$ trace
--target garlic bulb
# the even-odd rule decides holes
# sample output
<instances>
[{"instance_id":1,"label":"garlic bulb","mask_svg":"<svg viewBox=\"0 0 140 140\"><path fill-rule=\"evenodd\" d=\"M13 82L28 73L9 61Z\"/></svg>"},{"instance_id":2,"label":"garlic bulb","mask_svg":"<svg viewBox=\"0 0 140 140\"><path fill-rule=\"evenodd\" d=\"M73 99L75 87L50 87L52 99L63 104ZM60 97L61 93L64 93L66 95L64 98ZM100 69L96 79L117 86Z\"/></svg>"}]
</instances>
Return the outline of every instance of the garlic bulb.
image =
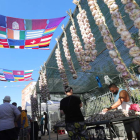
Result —
<instances>
[{"instance_id":1,"label":"garlic bulb","mask_svg":"<svg viewBox=\"0 0 140 140\"><path fill-rule=\"evenodd\" d=\"M113 61L115 65L117 65L121 63L121 60L118 58L114 58Z\"/></svg>"},{"instance_id":2,"label":"garlic bulb","mask_svg":"<svg viewBox=\"0 0 140 140\"><path fill-rule=\"evenodd\" d=\"M133 63L137 65L140 65L140 56L133 58Z\"/></svg>"},{"instance_id":3,"label":"garlic bulb","mask_svg":"<svg viewBox=\"0 0 140 140\"><path fill-rule=\"evenodd\" d=\"M139 47L134 47L130 49L129 54L134 57L139 56L140 55L140 51Z\"/></svg>"},{"instance_id":4,"label":"garlic bulb","mask_svg":"<svg viewBox=\"0 0 140 140\"><path fill-rule=\"evenodd\" d=\"M122 78L126 79L130 79L130 76L128 72L126 71L124 71L121 75Z\"/></svg>"},{"instance_id":5,"label":"garlic bulb","mask_svg":"<svg viewBox=\"0 0 140 140\"><path fill-rule=\"evenodd\" d=\"M109 54L111 58L116 58L117 56L117 55L116 51L112 50L111 51L110 49Z\"/></svg>"},{"instance_id":6,"label":"garlic bulb","mask_svg":"<svg viewBox=\"0 0 140 140\"><path fill-rule=\"evenodd\" d=\"M140 67L138 67L138 71L140 74Z\"/></svg>"},{"instance_id":7,"label":"garlic bulb","mask_svg":"<svg viewBox=\"0 0 140 140\"><path fill-rule=\"evenodd\" d=\"M129 81L129 86L135 88L139 86L139 81L135 81L131 80L133 81Z\"/></svg>"},{"instance_id":8,"label":"garlic bulb","mask_svg":"<svg viewBox=\"0 0 140 140\"><path fill-rule=\"evenodd\" d=\"M120 64L116 67L116 69L118 72L122 72L126 70L124 65Z\"/></svg>"},{"instance_id":9,"label":"garlic bulb","mask_svg":"<svg viewBox=\"0 0 140 140\"><path fill-rule=\"evenodd\" d=\"M124 45L129 49L135 46L135 43L133 39L127 39L129 40L125 40Z\"/></svg>"}]
</instances>

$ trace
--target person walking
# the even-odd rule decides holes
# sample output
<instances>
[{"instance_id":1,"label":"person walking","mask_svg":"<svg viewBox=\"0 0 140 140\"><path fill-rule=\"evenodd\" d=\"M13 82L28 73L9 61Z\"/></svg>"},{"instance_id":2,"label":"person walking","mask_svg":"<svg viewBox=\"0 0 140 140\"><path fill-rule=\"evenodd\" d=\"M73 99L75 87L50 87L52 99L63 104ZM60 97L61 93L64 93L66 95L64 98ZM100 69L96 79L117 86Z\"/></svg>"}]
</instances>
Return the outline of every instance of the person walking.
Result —
<instances>
[{"instance_id":1,"label":"person walking","mask_svg":"<svg viewBox=\"0 0 140 140\"><path fill-rule=\"evenodd\" d=\"M28 123L27 114L25 110L22 110L21 115L21 125L20 138L24 138L26 140L27 138L28 132L28 128L29 124Z\"/></svg>"},{"instance_id":2,"label":"person walking","mask_svg":"<svg viewBox=\"0 0 140 140\"><path fill-rule=\"evenodd\" d=\"M45 129L44 131L45 120L42 114L41 119L41 135L44 135L44 133Z\"/></svg>"},{"instance_id":3,"label":"person walking","mask_svg":"<svg viewBox=\"0 0 140 140\"><path fill-rule=\"evenodd\" d=\"M89 140L88 134L86 128L85 121L84 123L84 118L80 109L82 107L82 103L79 97L73 95L73 91L72 87L68 86L66 86L65 89L65 95L66 93L67 97L63 98L60 103L60 110L61 114L65 114L66 130L67 131L69 136L71 139L72 140Z\"/></svg>"},{"instance_id":4,"label":"person walking","mask_svg":"<svg viewBox=\"0 0 140 140\"><path fill-rule=\"evenodd\" d=\"M129 111L130 105L132 104L131 100L127 91L121 88L119 88L116 86L117 85L113 83L109 85L109 89L115 96L115 102L111 107L103 109L103 112L106 112L113 109L122 109L128 111ZM128 140L132 140L132 130L133 132L133 129L136 134L138 140L140 140L140 124L139 120L135 120L131 122L125 122L125 121L123 122L124 124L125 129L127 134Z\"/></svg>"},{"instance_id":5,"label":"person walking","mask_svg":"<svg viewBox=\"0 0 140 140\"><path fill-rule=\"evenodd\" d=\"M25 110L25 111L27 115L28 125L29 125L28 128L27 139L25 140L30 140L30 136L31 126L32 119L31 119L30 115L27 114L27 110Z\"/></svg>"},{"instance_id":6,"label":"person walking","mask_svg":"<svg viewBox=\"0 0 140 140\"><path fill-rule=\"evenodd\" d=\"M21 115L20 115L19 119L17 121L17 129L16 127L17 131L18 137L20 137L19 134L20 136L21 124ZM22 112L22 107L20 106L18 106L18 111L19 109L20 113Z\"/></svg>"},{"instance_id":7,"label":"person walking","mask_svg":"<svg viewBox=\"0 0 140 140\"><path fill-rule=\"evenodd\" d=\"M17 107L17 103L15 102L14 102L11 104Z\"/></svg>"},{"instance_id":8,"label":"person walking","mask_svg":"<svg viewBox=\"0 0 140 140\"><path fill-rule=\"evenodd\" d=\"M48 119L47 114L48 113L44 112L45 120L44 130L44 134L42 135L45 135L45 131L47 128L47 135L49 135L48 123Z\"/></svg>"},{"instance_id":9,"label":"person walking","mask_svg":"<svg viewBox=\"0 0 140 140\"><path fill-rule=\"evenodd\" d=\"M11 104L10 103L11 99L10 96L5 96L4 100L3 98L3 103L4 104L0 105L0 140L15 140L17 139L17 135L14 122L17 121L17 120L20 116L21 113L19 111L16 106L14 106ZM16 116L16 121L15 119Z\"/></svg>"},{"instance_id":10,"label":"person walking","mask_svg":"<svg viewBox=\"0 0 140 140\"><path fill-rule=\"evenodd\" d=\"M14 120L15 126L15 130L16 128L17 135L19 135L20 130L17 123L20 119L20 116L16 122L16 115L15 118L15 122ZM14 102L11 104L17 107L17 103L15 102Z\"/></svg>"}]
</instances>

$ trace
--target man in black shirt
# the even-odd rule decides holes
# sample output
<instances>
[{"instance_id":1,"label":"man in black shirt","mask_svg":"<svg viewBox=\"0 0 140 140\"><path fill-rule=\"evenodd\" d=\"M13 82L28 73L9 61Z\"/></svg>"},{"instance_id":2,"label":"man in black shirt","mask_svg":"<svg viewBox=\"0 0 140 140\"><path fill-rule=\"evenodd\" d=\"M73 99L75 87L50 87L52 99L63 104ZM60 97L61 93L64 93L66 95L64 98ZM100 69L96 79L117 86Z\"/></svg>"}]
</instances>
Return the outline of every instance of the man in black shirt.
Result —
<instances>
[{"instance_id":1,"label":"man in black shirt","mask_svg":"<svg viewBox=\"0 0 140 140\"><path fill-rule=\"evenodd\" d=\"M84 122L84 118L80 109L82 106L82 105L81 101L79 97L73 95L73 91L72 87L66 86L65 88L65 92L67 96L68 97L63 98L60 103L60 110L62 114L65 114L66 129L70 138L72 139L70 140L89 140L87 132L85 123Z\"/></svg>"}]
</instances>

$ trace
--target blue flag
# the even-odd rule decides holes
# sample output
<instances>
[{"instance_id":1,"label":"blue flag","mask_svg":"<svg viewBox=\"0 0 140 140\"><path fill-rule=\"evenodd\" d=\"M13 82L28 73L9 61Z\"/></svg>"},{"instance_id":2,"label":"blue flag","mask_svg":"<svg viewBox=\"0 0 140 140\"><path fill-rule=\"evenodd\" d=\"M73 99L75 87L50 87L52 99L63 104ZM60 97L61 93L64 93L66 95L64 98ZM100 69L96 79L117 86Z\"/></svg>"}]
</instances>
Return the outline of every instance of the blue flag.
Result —
<instances>
[{"instance_id":1,"label":"blue flag","mask_svg":"<svg viewBox=\"0 0 140 140\"><path fill-rule=\"evenodd\" d=\"M8 39L8 42L10 46L24 46L25 42L25 40L18 40Z\"/></svg>"},{"instance_id":2,"label":"blue flag","mask_svg":"<svg viewBox=\"0 0 140 140\"><path fill-rule=\"evenodd\" d=\"M0 26L6 27L6 17L2 15L0 15Z\"/></svg>"}]
</instances>

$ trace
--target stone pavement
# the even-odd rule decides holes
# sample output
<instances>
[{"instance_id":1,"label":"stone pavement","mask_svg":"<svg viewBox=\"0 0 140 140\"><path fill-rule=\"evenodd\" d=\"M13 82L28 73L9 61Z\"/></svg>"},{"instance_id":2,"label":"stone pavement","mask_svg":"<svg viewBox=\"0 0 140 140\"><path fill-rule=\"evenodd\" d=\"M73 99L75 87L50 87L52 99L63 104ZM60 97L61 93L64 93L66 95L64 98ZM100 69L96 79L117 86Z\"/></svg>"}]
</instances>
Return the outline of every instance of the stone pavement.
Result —
<instances>
[{"instance_id":1,"label":"stone pavement","mask_svg":"<svg viewBox=\"0 0 140 140\"><path fill-rule=\"evenodd\" d=\"M68 135L66 134L62 135L58 135L58 140L69 140ZM55 133L51 133L51 139L50 140L57 140L57 134ZM43 136L42 135L41 140L49 140L49 137L50 136L45 136L47 135Z\"/></svg>"}]
</instances>

